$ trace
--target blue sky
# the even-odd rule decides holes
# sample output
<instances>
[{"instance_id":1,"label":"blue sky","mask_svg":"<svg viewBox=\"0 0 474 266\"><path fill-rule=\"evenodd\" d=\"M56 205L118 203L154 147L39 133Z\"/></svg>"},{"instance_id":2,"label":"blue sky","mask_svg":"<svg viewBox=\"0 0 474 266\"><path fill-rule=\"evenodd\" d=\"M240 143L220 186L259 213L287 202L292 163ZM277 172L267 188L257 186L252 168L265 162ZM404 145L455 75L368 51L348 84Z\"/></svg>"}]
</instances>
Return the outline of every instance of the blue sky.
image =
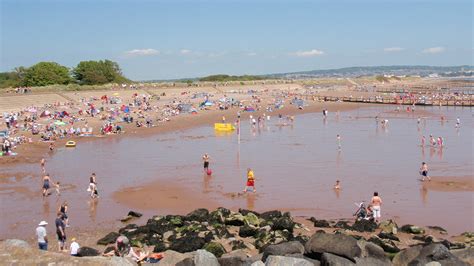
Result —
<instances>
[{"instance_id":1,"label":"blue sky","mask_svg":"<svg viewBox=\"0 0 474 266\"><path fill-rule=\"evenodd\" d=\"M8 71L17 66L30 66L40 61L54 61L72 68L81 60L109 59L118 62L126 76L135 80L185 78L221 73L230 74L262 74L357 66L390 65L450 65L473 64L473 7L471 1L407 1L374 1L266 1L262 0L222 1L129 1L19 0L1 0L1 50L0 71Z\"/></svg>"}]
</instances>

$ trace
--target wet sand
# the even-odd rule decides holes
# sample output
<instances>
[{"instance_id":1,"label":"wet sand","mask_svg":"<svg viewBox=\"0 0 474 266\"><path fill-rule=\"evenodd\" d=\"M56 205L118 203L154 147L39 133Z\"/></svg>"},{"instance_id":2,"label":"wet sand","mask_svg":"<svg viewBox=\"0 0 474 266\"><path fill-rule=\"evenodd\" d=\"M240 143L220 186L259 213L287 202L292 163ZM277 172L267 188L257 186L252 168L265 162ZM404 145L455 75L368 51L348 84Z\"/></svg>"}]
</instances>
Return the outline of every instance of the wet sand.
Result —
<instances>
[{"instance_id":1,"label":"wet sand","mask_svg":"<svg viewBox=\"0 0 474 266\"><path fill-rule=\"evenodd\" d=\"M385 202L382 212L383 218L394 218L400 223L417 223L421 225L439 225L447 228L450 234L472 230L472 222L452 218L461 213L472 214L472 155L465 144L473 142L466 136L472 125L467 124L456 134L451 120L463 109L423 109L423 115L429 117L426 128L416 129L416 114L402 113L390 118L390 126L386 129L375 127L374 116L390 112L395 107L382 107L354 109L355 105L334 103L329 104L322 103L302 111L290 106L281 113L316 112L297 116L293 126L277 126L276 111L267 127L252 132L247 122L243 122L241 144L237 145L236 134L215 134L211 125L222 116L223 112L208 113L199 118L191 115L173 120L165 127L158 127L123 136L82 140L76 149L60 149L48 158L47 167L54 180L60 180L66 189L60 198L53 195L41 201L39 164L8 164L2 172L1 208L7 217L1 221L1 234L5 237L29 236L39 220L53 221L55 212L63 200L68 199L70 206L70 215L74 230L85 230L91 227L104 228L121 226L118 220L131 209L143 212L146 218L156 214L185 213L198 207L213 208L221 205L232 209L245 208L260 211L275 209L291 211L293 215L312 216L319 218L350 218L355 208L353 202L369 199L375 189L379 190ZM419 134L438 133L447 138L447 147L443 150L418 147ZM258 193L241 194L245 179L245 170L249 166L256 170ZM100 200L90 200L86 191L89 174L94 171L98 174ZM417 172L421 159L428 161L433 177L431 182L419 182ZM214 173L211 177L203 175L200 157L204 152L209 152ZM335 135L338 131L343 137L342 153L337 153ZM450 116L448 122L442 126L437 119L439 112L447 112ZM342 179L342 190L337 192L331 189L336 178ZM325 106L331 111L328 120L322 119L320 111ZM450 212L440 217L437 213L441 205ZM227 113L229 118L236 115L233 109ZM468 108L460 112L469 118ZM335 110L341 110L340 117L335 118ZM206 127L192 128L201 125Z\"/></svg>"}]
</instances>

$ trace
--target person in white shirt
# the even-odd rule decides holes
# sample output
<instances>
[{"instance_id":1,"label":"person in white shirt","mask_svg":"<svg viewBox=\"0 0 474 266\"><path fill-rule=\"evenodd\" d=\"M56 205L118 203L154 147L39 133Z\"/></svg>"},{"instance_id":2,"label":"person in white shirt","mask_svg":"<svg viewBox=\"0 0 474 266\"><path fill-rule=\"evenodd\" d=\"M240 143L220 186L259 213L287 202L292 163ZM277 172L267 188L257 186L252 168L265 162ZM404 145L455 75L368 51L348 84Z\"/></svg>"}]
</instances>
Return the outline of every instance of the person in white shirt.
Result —
<instances>
[{"instance_id":1,"label":"person in white shirt","mask_svg":"<svg viewBox=\"0 0 474 266\"><path fill-rule=\"evenodd\" d=\"M48 242L46 230L45 226L48 224L46 221L41 221L36 229L36 233L38 240L38 245L40 250L47 250L48 244Z\"/></svg>"},{"instance_id":2,"label":"person in white shirt","mask_svg":"<svg viewBox=\"0 0 474 266\"><path fill-rule=\"evenodd\" d=\"M73 256L78 256L78 251L80 247L80 245L76 242L76 238L73 237L72 240L72 242L70 246L70 255Z\"/></svg>"}]
</instances>

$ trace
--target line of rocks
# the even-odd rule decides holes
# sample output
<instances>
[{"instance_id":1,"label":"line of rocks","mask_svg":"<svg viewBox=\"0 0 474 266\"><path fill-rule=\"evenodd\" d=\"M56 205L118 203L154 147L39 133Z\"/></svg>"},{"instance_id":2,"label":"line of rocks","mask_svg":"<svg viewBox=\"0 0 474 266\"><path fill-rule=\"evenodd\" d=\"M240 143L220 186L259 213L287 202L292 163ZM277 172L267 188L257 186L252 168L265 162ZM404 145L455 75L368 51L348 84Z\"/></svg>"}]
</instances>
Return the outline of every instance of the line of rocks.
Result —
<instances>
[{"instance_id":1,"label":"line of rocks","mask_svg":"<svg viewBox=\"0 0 474 266\"><path fill-rule=\"evenodd\" d=\"M160 252L164 256L157 265L216 265L245 266L268 265L436 265L470 265L465 261L472 262L472 248L474 233L463 233L463 242L454 243L425 234L425 229L412 225L405 225L401 227L391 220L385 221L378 225L367 219L350 224L346 221L332 221L309 219L316 228L325 228L309 236L302 233L310 230L303 225L294 221L290 214L275 210L262 213L241 209L237 213L222 207L210 212L206 209L197 209L186 215L155 216L148 220L145 225L128 224L116 232L112 232L98 240L97 244L106 246L104 252L110 251L118 236L125 235L130 241L131 245L137 247L152 246L154 252ZM398 232L411 235L414 245L402 250ZM103 252L87 247L80 247L79 256L97 256ZM438 226L429 229L441 232L446 231ZM126 216L140 217L138 213L133 212ZM363 238L360 234L371 235L368 239Z\"/></svg>"},{"instance_id":2,"label":"line of rocks","mask_svg":"<svg viewBox=\"0 0 474 266\"><path fill-rule=\"evenodd\" d=\"M361 220L351 224L346 221L333 222L309 218L317 228L334 228L333 234L319 230L310 237L300 233L295 233L295 230L305 227L295 222L289 213L283 213L277 210L260 213L243 209L236 212L223 208L219 208L211 212L206 209L197 209L184 216L180 215L156 216L150 219L142 226L130 224L122 228L117 232L113 232L98 241L98 244L112 244L120 234L127 236L133 245L139 247L145 245L154 246L154 252L163 252L164 257L159 265L171 265L178 263L182 265L344 265L419 265L432 261L437 261L443 264L464 265L462 260L451 253L450 249L461 249L467 246L462 243L451 243L446 240L439 240L429 235L424 235L424 229L413 225L405 225L400 227L392 220L385 221L378 225L371 220ZM413 239L418 241L418 245L401 250L398 245L400 241L397 235L398 231L414 235ZM357 232L374 232L379 229L380 233L374 234L368 239L350 233ZM245 250L258 251L258 255L248 256ZM430 228L442 232L446 231L438 226ZM205 256L207 264L199 264ZM168 259L174 263L168 264Z\"/></svg>"}]
</instances>

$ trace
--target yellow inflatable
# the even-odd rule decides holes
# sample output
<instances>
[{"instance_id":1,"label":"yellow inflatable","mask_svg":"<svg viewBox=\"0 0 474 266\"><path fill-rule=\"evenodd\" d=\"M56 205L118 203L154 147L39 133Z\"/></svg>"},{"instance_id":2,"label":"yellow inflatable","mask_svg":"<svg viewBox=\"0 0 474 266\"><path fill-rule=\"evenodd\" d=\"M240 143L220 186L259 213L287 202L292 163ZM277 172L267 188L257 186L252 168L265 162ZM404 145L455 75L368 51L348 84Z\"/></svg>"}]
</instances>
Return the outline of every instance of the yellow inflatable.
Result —
<instances>
[{"instance_id":1,"label":"yellow inflatable","mask_svg":"<svg viewBox=\"0 0 474 266\"><path fill-rule=\"evenodd\" d=\"M76 147L76 142L74 141L69 141L64 145L67 147Z\"/></svg>"},{"instance_id":2,"label":"yellow inflatable","mask_svg":"<svg viewBox=\"0 0 474 266\"><path fill-rule=\"evenodd\" d=\"M235 127L230 123L215 123L214 125L214 129L218 131L231 131L235 130Z\"/></svg>"}]
</instances>

